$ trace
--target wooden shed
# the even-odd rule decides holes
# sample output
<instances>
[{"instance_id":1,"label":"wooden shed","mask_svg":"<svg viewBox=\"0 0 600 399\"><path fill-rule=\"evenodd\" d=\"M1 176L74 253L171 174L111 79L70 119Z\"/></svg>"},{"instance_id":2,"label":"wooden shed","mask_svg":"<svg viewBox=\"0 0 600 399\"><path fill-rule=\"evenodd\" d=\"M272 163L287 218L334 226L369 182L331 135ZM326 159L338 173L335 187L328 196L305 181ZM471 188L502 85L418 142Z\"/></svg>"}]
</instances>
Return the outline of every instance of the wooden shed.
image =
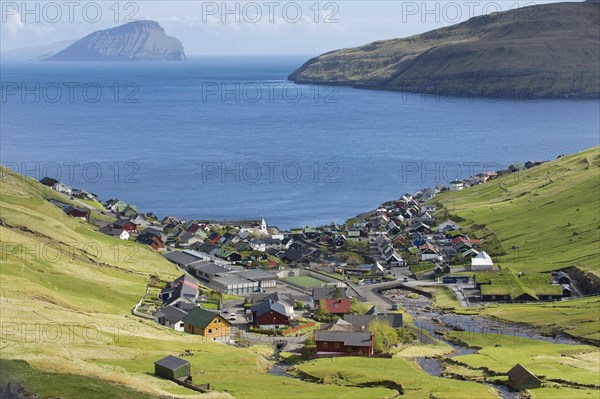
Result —
<instances>
[{"instance_id":1,"label":"wooden shed","mask_svg":"<svg viewBox=\"0 0 600 399\"><path fill-rule=\"evenodd\" d=\"M190 365L188 361L179 358L171 355L170 355L155 362L155 375L171 380L185 380L191 375L190 370Z\"/></svg>"},{"instance_id":2,"label":"wooden shed","mask_svg":"<svg viewBox=\"0 0 600 399\"><path fill-rule=\"evenodd\" d=\"M519 364L516 364L512 369L507 372L508 378L508 383L510 387L516 390L521 390L533 388L539 388L542 384L541 380L527 369Z\"/></svg>"}]
</instances>

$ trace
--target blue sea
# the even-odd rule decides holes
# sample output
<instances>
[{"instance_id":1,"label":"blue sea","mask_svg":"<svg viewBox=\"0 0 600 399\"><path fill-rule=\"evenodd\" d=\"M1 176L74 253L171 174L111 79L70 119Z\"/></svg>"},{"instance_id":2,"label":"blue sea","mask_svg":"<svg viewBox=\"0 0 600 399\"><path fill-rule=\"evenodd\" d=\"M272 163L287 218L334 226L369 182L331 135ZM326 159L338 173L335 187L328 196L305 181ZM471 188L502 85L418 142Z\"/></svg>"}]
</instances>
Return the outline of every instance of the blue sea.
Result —
<instances>
[{"instance_id":1,"label":"blue sea","mask_svg":"<svg viewBox=\"0 0 600 399\"><path fill-rule=\"evenodd\" d=\"M577 152L600 143L600 105L598 101L460 99L449 96L434 96L292 84L286 77L310 57L197 57L181 63L99 63L1 62L1 163L36 179L48 175L97 194L103 199L118 198L137 205L141 211L187 218L232 219L264 217L270 224L285 228L342 221L405 193L518 162L553 159L561 154Z\"/></svg>"}]
</instances>

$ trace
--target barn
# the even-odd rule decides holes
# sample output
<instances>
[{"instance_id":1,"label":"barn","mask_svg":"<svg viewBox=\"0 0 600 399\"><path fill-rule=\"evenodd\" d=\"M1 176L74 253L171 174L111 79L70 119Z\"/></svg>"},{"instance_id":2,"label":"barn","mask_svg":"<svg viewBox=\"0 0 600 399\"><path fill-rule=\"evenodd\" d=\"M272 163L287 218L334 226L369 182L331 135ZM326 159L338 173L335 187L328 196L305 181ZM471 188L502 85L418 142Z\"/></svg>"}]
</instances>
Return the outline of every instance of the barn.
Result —
<instances>
[{"instance_id":1,"label":"barn","mask_svg":"<svg viewBox=\"0 0 600 399\"><path fill-rule=\"evenodd\" d=\"M191 375L190 370L190 365L188 361L179 358L171 355L170 355L155 362L155 375L171 380L185 380Z\"/></svg>"}]
</instances>

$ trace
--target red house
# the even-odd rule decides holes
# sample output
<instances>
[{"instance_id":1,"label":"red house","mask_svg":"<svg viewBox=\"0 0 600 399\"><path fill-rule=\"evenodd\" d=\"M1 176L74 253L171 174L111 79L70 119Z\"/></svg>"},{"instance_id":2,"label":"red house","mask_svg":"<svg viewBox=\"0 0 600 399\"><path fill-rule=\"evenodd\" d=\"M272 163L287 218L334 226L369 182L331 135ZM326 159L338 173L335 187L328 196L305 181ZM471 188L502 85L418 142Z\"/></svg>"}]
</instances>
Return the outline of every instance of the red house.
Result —
<instances>
[{"instance_id":1,"label":"red house","mask_svg":"<svg viewBox=\"0 0 600 399\"><path fill-rule=\"evenodd\" d=\"M252 306L251 309L253 320L253 326L264 329L273 329L284 328L288 326L291 318L293 317L293 308L285 303L274 301L270 299L267 299Z\"/></svg>"},{"instance_id":2,"label":"red house","mask_svg":"<svg viewBox=\"0 0 600 399\"><path fill-rule=\"evenodd\" d=\"M136 242L147 245L151 246L152 249L157 250L164 247L164 243L161 238L157 235L152 233L143 233L137 238Z\"/></svg>"},{"instance_id":3,"label":"red house","mask_svg":"<svg viewBox=\"0 0 600 399\"><path fill-rule=\"evenodd\" d=\"M337 298L335 299L324 299L325 303L330 314L339 315L346 314L350 313L351 305L351 298ZM319 309L321 301L315 303L315 308Z\"/></svg>"},{"instance_id":4,"label":"red house","mask_svg":"<svg viewBox=\"0 0 600 399\"><path fill-rule=\"evenodd\" d=\"M121 219L113 223L113 227L123 229L130 233L137 233L137 225L129 220L125 219Z\"/></svg>"},{"instance_id":5,"label":"red house","mask_svg":"<svg viewBox=\"0 0 600 399\"><path fill-rule=\"evenodd\" d=\"M324 354L334 356L342 356L346 355L359 356L368 356L373 355L373 335L365 332L326 331L315 331L315 341L317 348L317 354Z\"/></svg>"}]
</instances>

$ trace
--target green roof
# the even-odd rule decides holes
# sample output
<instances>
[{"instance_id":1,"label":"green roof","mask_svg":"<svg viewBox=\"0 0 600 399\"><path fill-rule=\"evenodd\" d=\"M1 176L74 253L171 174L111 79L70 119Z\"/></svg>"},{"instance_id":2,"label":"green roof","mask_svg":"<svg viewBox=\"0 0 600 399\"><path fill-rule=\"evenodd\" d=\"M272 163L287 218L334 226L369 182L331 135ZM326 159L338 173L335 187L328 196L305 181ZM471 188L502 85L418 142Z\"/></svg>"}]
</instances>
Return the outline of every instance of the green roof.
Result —
<instances>
[{"instance_id":1,"label":"green roof","mask_svg":"<svg viewBox=\"0 0 600 399\"><path fill-rule=\"evenodd\" d=\"M203 329L207 327L214 319L214 318L220 316L216 313L204 309L198 308L193 308L187 316L183 318L183 322ZM224 318L224 320L228 323Z\"/></svg>"},{"instance_id":2,"label":"green roof","mask_svg":"<svg viewBox=\"0 0 600 399\"><path fill-rule=\"evenodd\" d=\"M535 299L540 295L562 295L562 288L558 285L553 285L550 274L544 273L526 273L519 276L515 274L510 269L497 272L479 272L475 273L476 283L481 284L481 295L509 295L512 301L524 294L528 294Z\"/></svg>"}]
</instances>

